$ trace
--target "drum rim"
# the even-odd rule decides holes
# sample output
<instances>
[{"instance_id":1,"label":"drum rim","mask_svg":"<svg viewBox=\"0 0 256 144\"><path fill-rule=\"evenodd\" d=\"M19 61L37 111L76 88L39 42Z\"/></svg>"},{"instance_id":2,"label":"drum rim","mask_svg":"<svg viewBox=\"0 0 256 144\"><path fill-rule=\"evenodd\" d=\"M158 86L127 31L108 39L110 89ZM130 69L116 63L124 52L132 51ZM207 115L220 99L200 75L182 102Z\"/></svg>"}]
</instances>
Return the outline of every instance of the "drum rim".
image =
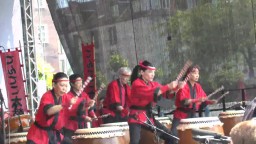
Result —
<instances>
[{"instance_id":1,"label":"drum rim","mask_svg":"<svg viewBox=\"0 0 256 144\"><path fill-rule=\"evenodd\" d=\"M98 128L81 129L76 130L76 131L72 137L72 139L76 139L91 138L107 138L120 137L125 135L125 134L122 129L121 127L96 127ZM93 131L90 131L91 130Z\"/></svg>"},{"instance_id":2,"label":"drum rim","mask_svg":"<svg viewBox=\"0 0 256 144\"><path fill-rule=\"evenodd\" d=\"M171 118L169 117L155 117L156 120L171 120Z\"/></svg>"},{"instance_id":3,"label":"drum rim","mask_svg":"<svg viewBox=\"0 0 256 144\"><path fill-rule=\"evenodd\" d=\"M232 115L244 115L245 111L241 110L236 110L238 111L233 110L235 111L227 111L221 112L220 111L219 116L221 115L223 116Z\"/></svg>"},{"instance_id":4,"label":"drum rim","mask_svg":"<svg viewBox=\"0 0 256 144\"><path fill-rule=\"evenodd\" d=\"M109 123L99 125L102 127L103 126L128 126L128 122L118 122L114 123Z\"/></svg>"},{"instance_id":5,"label":"drum rim","mask_svg":"<svg viewBox=\"0 0 256 144\"><path fill-rule=\"evenodd\" d=\"M208 121L215 122L220 122L219 118L217 117L204 117L200 118L192 118L182 119L180 120L180 124L183 123L190 123L195 122L193 123L198 122L210 122Z\"/></svg>"},{"instance_id":6,"label":"drum rim","mask_svg":"<svg viewBox=\"0 0 256 144\"><path fill-rule=\"evenodd\" d=\"M14 118L15 118L27 116L31 117L31 115L29 114L24 114L20 115L17 115L6 118L6 119L11 118L9 119Z\"/></svg>"},{"instance_id":7,"label":"drum rim","mask_svg":"<svg viewBox=\"0 0 256 144\"><path fill-rule=\"evenodd\" d=\"M29 132L19 132L17 133L10 133L6 134L6 137L10 137L9 136L11 137L20 136L27 136L27 133Z\"/></svg>"},{"instance_id":8,"label":"drum rim","mask_svg":"<svg viewBox=\"0 0 256 144\"><path fill-rule=\"evenodd\" d=\"M100 132L105 131L113 132L116 131L122 131L122 128L115 126L111 127L100 127L85 129L77 129L74 134L88 134Z\"/></svg>"}]
</instances>

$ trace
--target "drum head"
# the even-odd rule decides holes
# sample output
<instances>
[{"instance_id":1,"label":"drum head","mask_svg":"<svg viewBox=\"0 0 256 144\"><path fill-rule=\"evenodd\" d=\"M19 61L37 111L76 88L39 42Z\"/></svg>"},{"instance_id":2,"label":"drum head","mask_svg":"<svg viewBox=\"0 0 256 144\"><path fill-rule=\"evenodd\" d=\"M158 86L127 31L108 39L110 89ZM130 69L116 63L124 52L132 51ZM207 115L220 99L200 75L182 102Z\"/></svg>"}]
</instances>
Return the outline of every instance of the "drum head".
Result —
<instances>
[{"instance_id":1,"label":"drum head","mask_svg":"<svg viewBox=\"0 0 256 144\"><path fill-rule=\"evenodd\" d=\"M203 117L201 118L195 118L181 119L180 123L177 128L178 130L182 130L196 128L212 127L214 127L212 126L221 125L222 127L223 123L222 124L218 117Z\"/></svg>"},{"instance_id":2,"label":"drum head","mask_svg":"<svg viewBox=\"0 0 256 144\"><path fill-rule=\"evenodd\" d=\"M116 123L112 123L102 124L99 126L104 127L119 127L123 129L129 129L128 123L126 122L120 122Z\"/></svg>"},{"instance_id":3,"label":"drum head","mask_svg":"<svg viewBox=\"0 0 256 144\"><path fill-rule=\"evenodd\" d=\"M15 143L20 144L18 143L26 142L27 141L27 137L25 136L27 136L27 132L24 132L20 133L11 133L6 135L6 141L9 143Z\"/></svg>"},{"instance_id":4,"label":"drum head","mask_svg":"<svg viewBox=\"0 0 256 144\"><path fill-rule=\"evenodd\" d=\"M236 110L232 111L228 111L222 112L219 114L220 119L221 118L236 117L243 117L244 116L244 112L245 111L241 110L234 111Z\"/></svg>"},{"instance_id":5,"label":"drum head","mask_svg":"<svg viewBox=\"0 0 256 144\"><path fill-rule=\"evenodd\" d=\"M97 128L81 129L76 130L73 137L72 137L73 139L86 138L108 138L120 136L124 136L124 132L123 132L122 128L118 127L97 127Z\"/></svg>"}]
</instances>

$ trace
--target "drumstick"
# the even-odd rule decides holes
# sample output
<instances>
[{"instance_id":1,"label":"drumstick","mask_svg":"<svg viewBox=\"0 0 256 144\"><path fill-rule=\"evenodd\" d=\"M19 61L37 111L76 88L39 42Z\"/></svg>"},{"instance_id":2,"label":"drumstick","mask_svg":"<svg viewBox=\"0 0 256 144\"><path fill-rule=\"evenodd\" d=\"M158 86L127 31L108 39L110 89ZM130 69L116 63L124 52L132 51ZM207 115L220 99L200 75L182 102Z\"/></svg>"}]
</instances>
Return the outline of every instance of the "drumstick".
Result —
<instances>
[{"instance_id":1,"label":"drumstick","mask_svg":"<svg viewBox=\"0 0 256 144\"><path fill-rule=\"evenodd\" d=\"M184 80L185 84L189 79L191 75L190 74L190 73L189 73Z\"/></svg>"},{"instance_id":2,"label":"drumstick","mask_svg":"<svg viewBox=\"0 0 256 144\"><path fill-rule=\"evenodd\" d=\"M84 83L84 84L78 93L77 96L81 95L81 94L89 83L92 79L92 77L88 76L85 82ZM69 105L71 106L67 109L71 109L72 107L72 105Z\"/></svg>"},{"instance_id":3,"label":"drumstick","mask_svg":"<svg viewBox=\"0 0 256 144\"><path fill-rule=\"evenodd\" d=\"M208 99L214 95L215 94L224 89L224 88L223 84L221 87L217 89L213 92L207 96Z\"/></svg>"},{"instance_id":4,"label":"drumstick","mask_svg":"<svg viewBox=\"0 0 256 144\"><path fill-rule=\"evenodd\" d=\"M94 118L92 118L92 122L94 120L96 120L100 118L105 118L111 115L109 112L108 114L104 114L98 117Z\"/></svg>"},{"instance_id":5,"label":"drumstick","mask_svg":"<svg viewBox=\"0 0 256 144\"><path fill-rule=\"evenodd\" d=\"M179 81L180 79L188 69L192 64L192 61L188 60L188 62L187 60L185 64L178 75L176 79L176 81Z\"/></svg>"},{"instance_id":6,"label":"drumstick","mask_svg":"<svg viewBox=\"0 0 256 144\"><path fill-rule=\"evenodd\" d=\"M217 102L222 99L222 98L228 94L229 94L229 91L226 92L220 96L217 100Z\"/></svg>"},{"instance_id":7,"label":"drumstick","mask_svg":"<svg viewBox=\"0 0 256 144\"><path fill-rule=\"evenodd\" d=\"M102 83L98 91L96 91L95 95L93 99L93 100L97 100L98 95L102 92L102 90L106 87L104 83Z\"/></svg>"}]
</instances>

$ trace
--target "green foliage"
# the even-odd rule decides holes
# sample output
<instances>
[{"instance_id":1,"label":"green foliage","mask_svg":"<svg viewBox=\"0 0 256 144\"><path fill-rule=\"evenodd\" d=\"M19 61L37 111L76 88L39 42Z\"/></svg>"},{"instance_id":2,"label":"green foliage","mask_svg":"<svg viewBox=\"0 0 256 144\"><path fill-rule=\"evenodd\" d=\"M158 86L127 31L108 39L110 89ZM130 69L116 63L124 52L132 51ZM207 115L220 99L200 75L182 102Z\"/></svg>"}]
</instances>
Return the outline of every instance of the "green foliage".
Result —
<instances>
[{"instance_id":1,"label":"green foliage","mask_svg":"<svg viewBox=\"0 0 256 144\"><path fill-rule=\"evenodd\" d=\"M169 18L168 28L168 33L172 33L172 40L169 44L168 42L169 48L170 61L174 61L177 63L171 63L170 67L173 73L178 73L184 63L188 58L201 67L201 75L202 79L200 81L211 89L218 87L223 84L229 86L238 81L242 74L241 67L248 67L252 74L251 76L254 77L254 72L253 67L255 67L254 61L256 61L253 55L255 55L255 31L252 13L252 5L251 0L234 0L232 1L217 1L213 4L208 2L200 2L196 7L182 11L177 11L174 15ZM175 79L175 75L171 77Z\"/></svg>"},{"instance_id":2,"label":"green foliage","mask_svg":"<svg viewBox=\"0 0 256 144\"><path fill-rule=\"evenodd\" d=\"M105 76L106 75L103 75L101 71L96 71L96 80L97 88L99 88L102 83L106 85L107 85L107 80Z\"/></svg>"},{"instance_id":3,"label":"green foliage","mask_svg":"<svg viewBox=\"0 0 256 144\"><path fill-rule=\"evenodd\" d=\"M127 67L128 65L128 60L124 58L119 54L116 52L115 52L111 55L109 63L110 69L111 70L115 72L117 72L117 70L121 67Z\"/></svg>"},{"instance_id":4,"label":"green foliage","mask_svg":"<svg viewBox=\"0 0 256 144\"><path fill-rule=\"evenodd\" d=\"M53 74L54 74L53 72L54 68L49 64L44 61L41 57L37 57L37 66L38 70L39 80L46 80L46 83L47 89L51 89L52 88L52 84Z\"/></svg>"},{"instance_id":5,"label":"green foliage","mask_svg":"<svg viewBox=\"0 0 256 144\"><path fill-rule=\"evenodd\" d=\"M161 79L164 79L164 73L162 68L157 68L155 72L155 77L156 79L160 79L160 81L164 81Z\"/></svg>"}]
</instances>

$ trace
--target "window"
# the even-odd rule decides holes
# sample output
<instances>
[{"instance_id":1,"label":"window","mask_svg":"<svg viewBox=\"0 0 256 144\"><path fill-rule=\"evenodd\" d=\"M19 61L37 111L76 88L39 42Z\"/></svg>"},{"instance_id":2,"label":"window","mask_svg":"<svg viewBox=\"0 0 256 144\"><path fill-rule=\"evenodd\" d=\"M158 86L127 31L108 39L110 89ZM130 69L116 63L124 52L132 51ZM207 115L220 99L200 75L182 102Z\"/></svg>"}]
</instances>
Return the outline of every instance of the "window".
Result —
<instances>
[{"instance_id":1,"label":"window","mask_svg":"<svg viewBox=\"0 0 256 144\"><path fill-rule=\"evenodd\" d=\"M164 9L169 9L170 7L170 0L161 0L161 8Z\"/></svg>"},{"instance_id":2,"label":"window","mask_svg":"<svg viewBox=\"0 0 256 144\"><path fill-rule=\"evenodd\" d=\"M36 8L46 8L46 0L36 0L36 5L37 3Z\"/></svg>"},{"instance_id":3,"label":"window","mask_svg":"<svg viewBox=\"0 0 256 144\"><path fill-rule=\"evenodd\" d=\"M66 69L65 60L61 60L59 61L60 65L59 63L60 67L60 70L64 72L66 71Z\"/></svg>"},{"instance_id":4,"label":"window","mask_svg":"<svg viewBox=\"0 0 256 144\"><path fill-rule=\"evenodd\" d=\"M58 7L60 8L64 8L68 7L68 1L66 0L58 0Z\"/></svg>"},{"instance_id":5,"label":"window","mask_svg":"<svg viewBox=\"0 0 256 144\"><path fill-rule=\"evenodd\" d=\"M79 27L82 23L80 17L77 13L75 16L76 25L77 24Z\"/></svg>"},{"instance_id":6,"label":"window","mask_svg":"<svg viewBox=\"0 0 256 144\"><path fill-rule=\"evenodd\" d=\"M140 10L140 2L138 0L134 0L133 2L132 0L132 5L133 13L139 12Z\"/></svg>"},{"instance_id":7,"label":"window","mask_svg":"<svg viewBox=\"0 0 256 144\"><path fill-rule=\"evenodd\" d=\"M44 43L48 43L49 42L48 39L48 29L47 25L40 25L42 26L38 26L38 37L40 42Z\"/></svg>"},{"instance_id":8,"label":"window","mask_svg":"<svg viewBox=\"0 0 256 144\"><path fill-rule=\"evenodd\" d=\"M118 17L119 15L119 9L117 4L116 4L112 6L112 13L113 17Z\"/></svg>"},{"instance_id":9,"label":"window","mask_svg":"<svg viewBox=\"0 0 256 144\"><path fill-rule=\"evenodd\" d=\"M108 31L109 31L109 35L110 45L114 45L117 44L117 34L116 27L114 26L112 27L110 27Z\"/></svg>"},{"instance_id":10,"label":"window","mask_svg":"<svg viewBox=\"0 0 256 144\"><path fill-rule=\"evenodd\" d=\"M145 11L150 10L150 1L148 0L142 0L140 1L141 11Z\"/></svg>"},{"instance_id":11,"label":"window","mask_svg":"<svg viewBox=\"0 0 256 144\"><path fill-rule=\"evenodd\" d=\"M151 0L150 3L151 1L151 5L152 9L159 9L160 7L160 0Z\"/></svg>"},{"instance_id":12,"label":"window","mask_svg":"<svg viewBox=\"0 0 256 144\"><path fill-rule=\"evenodd\" d=\"M196 6L196 1L194 0L187 0L187 8L190 9Z\"/></svg>"},{"instance_id":13,"label":"window","mask_svg":"<svg viewBox=\"0 0 256 144\"><path fill-rule=\"evenodd\" d=\"M60 41L58 43L58 53L60 54L64 54L64 50L62 45Z\"/></svg>"}]
</instances>

